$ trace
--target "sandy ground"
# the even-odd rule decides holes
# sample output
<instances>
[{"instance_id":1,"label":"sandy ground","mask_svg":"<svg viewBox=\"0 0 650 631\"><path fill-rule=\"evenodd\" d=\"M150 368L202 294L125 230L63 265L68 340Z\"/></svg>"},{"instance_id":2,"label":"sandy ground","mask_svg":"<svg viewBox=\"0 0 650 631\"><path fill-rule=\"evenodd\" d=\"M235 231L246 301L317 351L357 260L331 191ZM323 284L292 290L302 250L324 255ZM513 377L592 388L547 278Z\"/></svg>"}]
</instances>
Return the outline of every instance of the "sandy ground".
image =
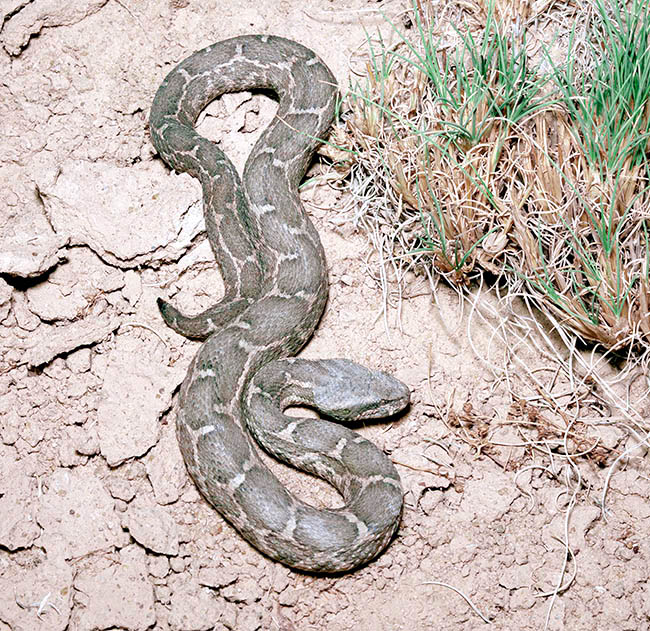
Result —
<instances>
[{"instance_id":1,"label":"sandy ground","mask_svg":"<svg viewBox=\"0 0 650 631\"><path fill-rule=\"evenodd\" d=\"M0 631L125 629L224 630L479 630L486 625L457 593L432 581L447 583L466 593L498 630L543 629L549 611L549 630L641 630L650 628L650 588L648 581L649 484L643 459L633 459L611 477L607 522L596 505L607 471L590 460L579 464L587 488L578 495L567 525L565 510L570 499L561 478L539 468L526 470L515 485L515 469L538 463L526 449L492 450L489 458L448 430L437 411L452 399L455 411L471 402L473 414L488 421L508 416L509 395L474 356L454 294L441 287L437 306L426 292L403 303L401 332L391 311L387 327L381 315L382 296L364 268L365 242L335 210L346 202L332 186L308 187L303 198L327 250L331 288L327 313L304 355L311 358L341 356L391 372L412 387L411 411L393 424L365 428L362 432L391 454L403 479L406 507L398 537L377 561L349 575L323 578L295 573L254 551L201 499L185 472L174 434L176 392L197 346L164 327L154 302L163 295L191 313L213 302L223 290L204 238L198 185L188 177L172 174L154 154L147 132L147 113L156 88L171 66L199 48L226 37L253 32L273 33L297 40L319 52L345 86L349 56L363 44L364 29L389 31L376 10L395 16L402 7L398 2L291 0L224 1L156 0L0 0L0 124L2 132L0 277ZM267 98L234 95L210 106L201 129L239 163L274 111ZM336 501L329 489L282 471L286 484L313 503ZM490 331L476 322L472 328L475 345L486 344ZM575 580L555 598L543 594L554 589L566 560L563 586ZM559 542L568 535L571 553Z\"/></svg>"}]
</instances>

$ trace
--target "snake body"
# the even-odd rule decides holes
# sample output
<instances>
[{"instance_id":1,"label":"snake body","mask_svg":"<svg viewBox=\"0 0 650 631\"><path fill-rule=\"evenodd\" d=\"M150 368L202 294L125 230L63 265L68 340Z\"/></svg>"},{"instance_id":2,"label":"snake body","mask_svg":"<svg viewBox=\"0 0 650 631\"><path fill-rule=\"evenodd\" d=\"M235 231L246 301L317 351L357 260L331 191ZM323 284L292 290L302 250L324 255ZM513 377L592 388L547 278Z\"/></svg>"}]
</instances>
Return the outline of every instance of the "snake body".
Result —
<instances>
[{"instance_id":1,"label":"snake body","mask_svg":"<svg viewBox=\"0 0 650 631\"><path fill-rule=\"evenodd\" d=\"M328 293L325 256L317 232L303 210L297 191L313 153L333 120L337 92L335 80L326 65L309 49L280 37L253 35L224 40L190 56L169 73L156 93L149 118L152 141L162 159L175 170L198 178L202 186L206 231L227 288L223 299L196 317L185 316L167 302L159 300L160 311L167 324L183 335L204 340L181 386L177 411L177 436L186 467L201 493L236 530L263 553L293 568L316 572L340 572L364 564L382 551L398 528L402 507L402 491L397 471L383 452L351 430L331 420L285 416L284 409L295 404L313 407L341 422L393 414L409 404L409 388L392 377L343 359L310 361L293 357L312 335L324 309ZM216 145L196 133L194 125L202 109L222 93L255 89L271 90L278 96L279 112L254 147L240 179L232 164ZM272 456L333 483L345 500L340 509L317 509L292 496L260 459L251 436Z\"/></svg>"}]
</instances>

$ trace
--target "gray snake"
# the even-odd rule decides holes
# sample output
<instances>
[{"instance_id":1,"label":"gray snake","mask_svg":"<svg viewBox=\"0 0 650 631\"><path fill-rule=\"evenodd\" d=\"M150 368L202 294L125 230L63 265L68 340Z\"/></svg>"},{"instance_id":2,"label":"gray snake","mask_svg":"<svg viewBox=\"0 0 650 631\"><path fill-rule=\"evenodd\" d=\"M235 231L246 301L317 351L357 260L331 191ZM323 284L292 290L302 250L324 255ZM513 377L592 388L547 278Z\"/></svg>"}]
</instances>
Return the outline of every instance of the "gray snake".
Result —
<instances>
[{"instance_id":1,"label":"gray snake","mask_svg":"<svg viewBox=\"0 0 650 631\"><path fill-rule=\"evenodd\" d=\"M198 316L185 316L163 299L158 303L165 322L180 334L203 341L182 384L177 409L177 436L186 467L200 492L241 535L266 555L291 567L314 572L341 572L358 566L379 555L398 529L402 508L402 491L397 470L381 450L352 430L326 419L296 418L283 414L293 404L315 408L331 419L346 422L395 414L409 403L409 389L395 378L342 359L310 361L293 357L311 337L325 307L328 293L326 263L318 234L302 208L297 189L314 152L332 123L337 95L335 79L325 64L309 49L280 37L253 35L221 41L188 57L167 75L155 96L149 117L152 141L161 158L176 171L189 173L201 182L207 235L224 280L225 297ZM280 109L253 149L240 179L231 162L217 146L197 133L193 127L202 109L222 93L254 89L269 90L277 95ZM292 496L260 459L251 436L273 457L329 481L343 496L344 506L338 509L317 509Z\"/></svg>"}]
</instances>

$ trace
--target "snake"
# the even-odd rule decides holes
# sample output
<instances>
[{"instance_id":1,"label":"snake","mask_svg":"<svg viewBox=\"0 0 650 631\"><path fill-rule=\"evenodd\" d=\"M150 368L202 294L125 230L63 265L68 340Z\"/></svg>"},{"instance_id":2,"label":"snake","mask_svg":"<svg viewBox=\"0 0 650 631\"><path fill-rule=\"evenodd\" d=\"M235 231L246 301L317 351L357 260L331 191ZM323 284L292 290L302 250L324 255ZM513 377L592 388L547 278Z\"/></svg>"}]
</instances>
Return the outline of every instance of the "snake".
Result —
<instances>
[{"instance_id":1,"label":"snake","mask_svg":"<svg viewBox=\"0 0 650 631\"><path fill-rule=\"evenodd\" d=\"M176 408L176 436L187 471L201 494L238 533L263 554L294 569L314 573L335 573L353 570L380 555L398 531L403 507L403 492L398 472L387 454L352 429L367 419L393 416L409 405L410 389L394 377L344 359L307 360L296 356L318 326L328 298L327 264L321 241L302 205L298 189L315 152L331 126L337 106L338 88L330 69L313 51L291 40L269 35L247 35L221 41L188 56L164 78L151 104L149 125L152 142L159 156L170 167L200 180L206 233L224 283L224 296L198 315L187 315L160 297L157 305L166 324L182 335L202 342L180 387ZM275 95L279 110L250 152L241 176L217 144L200 135L195 128L200 112L223 93L255 90ZM340 493L343 506L332 508L312 506L288 491L265 463L257 446L275 459L327 481ZM318 414L299 418L285 412L295 406L314 409Z\"/></svg>"}]
</instances>

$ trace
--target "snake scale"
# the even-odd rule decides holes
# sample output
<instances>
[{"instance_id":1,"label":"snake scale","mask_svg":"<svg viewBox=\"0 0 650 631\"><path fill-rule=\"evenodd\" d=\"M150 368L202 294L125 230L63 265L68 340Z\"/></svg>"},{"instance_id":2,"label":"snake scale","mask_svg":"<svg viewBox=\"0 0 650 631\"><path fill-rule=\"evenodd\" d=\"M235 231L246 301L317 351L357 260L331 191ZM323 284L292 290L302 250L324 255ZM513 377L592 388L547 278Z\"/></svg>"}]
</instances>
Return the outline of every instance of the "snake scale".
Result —
<instances>
[{"instance_id":1,"label":"snake scale","mask_svg":"<svg viewBox=\"0 0 650 631\"><path fill-rule=\"evenodd\" d=\"M163 299L158 303L165 322L184 336L204 340L181 386L177 410L177 437L186 466L199 491L242 536L266 555L291 567L312 572L342 572L366 563L384 549L400 524L402 493L399 477L391 461L375 445L338 423L392 415L409 404L409 388L392 377L342 359L311 361L293 357L310 338L324 310L328 292L325 256L317 232L302 208L297 189L314 152L333 121L337 92L335 80L327 66L310 50L288 39L252 34L222 41L191 55L168 74L155 95L150 114L150 130L154 146L164 161L176 171L189 173L201 182L207 235L224 280L225 297L196 317L185 316ZM252 89L273 91L279 100L278 113L251 151L241 178L223 151L193 129L198 116L210 101L225 93ZM273 457L329 481L343 496L343 508L317 509L292 496L260 459L251 436ZM315 408L328 418L294 418L283 413L292 404Z\"/></svg>"}]
</instances>

